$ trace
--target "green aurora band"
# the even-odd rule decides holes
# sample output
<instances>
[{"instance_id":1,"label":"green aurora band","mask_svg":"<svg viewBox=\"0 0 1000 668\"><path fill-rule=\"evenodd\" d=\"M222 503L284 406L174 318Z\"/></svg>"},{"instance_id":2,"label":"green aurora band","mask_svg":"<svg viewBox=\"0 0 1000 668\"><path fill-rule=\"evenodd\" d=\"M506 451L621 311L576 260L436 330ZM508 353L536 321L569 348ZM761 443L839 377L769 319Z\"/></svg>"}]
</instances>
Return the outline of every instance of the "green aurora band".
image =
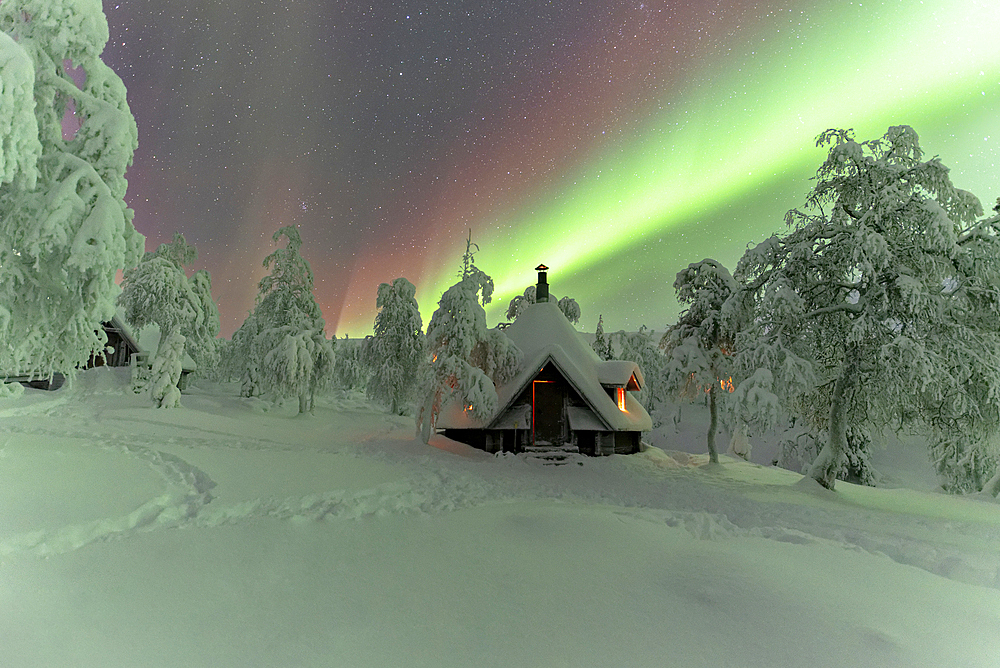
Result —
<instances>
[{"instance_id":1,"label":"green aurora band","mask_svg":"<svg viewBox=\"0 0 1000 668\"><path fill-rule=\"evenodd\" d=\"M490 322L500 321L508 300L533 282L535 263L549 264L554 294L576 297L584 310L580 328L592 331L601 312L607 329L637 329L642 323L662 331L679 311L671 288L676 271L707 256L733 267L746 247L781 229L784 212L801 204L824 151L815 147L815 137L826 128L854 128L859 139L880 137L891 124L910 124L920 133L923 148L953 169L953 182L979 196L988 210L999 193L995 178L1000 129L996 112L1000 98L1000 4L963 2L891 2L880 5L828 3L800 7L773 18L716 62L706 62L681 90L671 90L659 109L614 131L620 134L614 148L560 179L566 187L532 194L491 219L473 220L474 240L483 248L477 261L496 281L495 300L487 309ZM442 292L454 281L459 252L427 257L420 298L426 324Z\"/></svg>"}]
</instances>

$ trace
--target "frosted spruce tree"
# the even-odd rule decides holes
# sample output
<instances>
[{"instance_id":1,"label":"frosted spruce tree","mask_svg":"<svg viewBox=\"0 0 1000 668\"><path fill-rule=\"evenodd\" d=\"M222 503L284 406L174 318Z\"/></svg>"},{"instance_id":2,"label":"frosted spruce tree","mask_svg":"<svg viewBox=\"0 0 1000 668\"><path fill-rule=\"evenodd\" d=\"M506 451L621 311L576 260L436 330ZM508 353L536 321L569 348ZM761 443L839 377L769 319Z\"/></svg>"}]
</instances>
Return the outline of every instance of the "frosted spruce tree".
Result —
<instances>
[{"instance_id":1,"label":"frosted spruce tree","mask_svg":"<svg viewBox=\"0 0 1000 668\"><path fill-rule=\"evenodd\" d=\"M511 322L515 320L527 306L536 303L536 286L532 285L525 289L523 295L515 296L510 302L505 315L507 320ZM558 300L557 304L560 310L572 324L577 324L581 316L581 311L579 305L574 299L568 297L564 297Z\"/></svg>"},{"instance_id":2,"label":"frosted spruce tree","mask_svg":"<svg viewBox=\"0 0 1000 668\"><path fill-rule=\"evenodd\" d=\"M220 327L218 310L212 297L210 276L203 269L189 278L183 268L197 260L197 250L187 243L183 235L176 233L172 242L162 244L154 251L146 253L137 266L124 272L118 303L124 311L126 321L138 330L152 324L160 329L160 341L152 361L153 372L148 385L151 399L160 407L179 407L180 394L177 383L180 378L184 353L188 352L201 369L206 370L212 366Z\"/></svg>"},{"instance_id":3,"label":"frosted spruce tree","mask_svg":"<svg viewBox=\"0 0 1000 668\"><path fill-rule=\"evenodd\" d=\"M124 176L137 144L137 127L127 104L124 83L99 57L110 35L100 0L27 0L0 2L0 370L49 378L55 372L71 373L95 354L102 354L108 340L100 324L112 318L119 289L114 283L116 272L138 263L144 240L132 225L133 212L123 202L127 184ZM70 140L63 138L62 118L72 102L81 127ZM66 70L67 63L85 71L85 82L78 88Z\"/></svg>"},{"instance_id":4,"label":"frosted spruce tree","mask_svg":"<svg viewBox=\"0 0 1000 668\"><path fill-rule=\"evenodd\" d=\"M600 314L595 333L595 338L592 347L601 359L606 361L614 358L611 341L605 334L603 323L603 316Z\"/></svg>"},{"instance_id":5,"label":"frosted spruce tree","mask_svg":"<svg viewBox=\"0 0 1000 668\"><path fill-rule=\"evenodd\" d=\"M420 373L419 391L422 398L416 413L417 432L424 442L428 442L443 403L453 396L458 397L467 412L477 419L487 418L497 409L496 385L509 379L517 369L520 352L500 330L487 328L484 306L491 301L494 281L474 264L474 249L479 250L469 237L459 281L444 293L427 327L425 357Z\"/></svg>"},{"instance_id":6,"label":"frosted spruce tree","mask_svg":"<svg viewBox=\"0 0 1000 668\"><path fill-rule=\"evenodd\" d=\"M277 249L265 258L263 266L272 272L259 281L256 307L233 337L228 353L227 368L238 371L242 377L242 392L244 396L267 395L278 401L291 397L297 397L299 413L312 412L316 392L329 382L334 362L333 344L324 334L325 322L313 295L314 277L308 262L298 253L302 243L296 226L285 226L275 232L272 239L276 244L284 236L287 240L286 247Z\"/></svg>"},{"instance_id":7,"label":"frosted spruce tree","mask_svg":"<svg viewBox=\"0 0 1000 668\"><path fill-rule=\"evenodd\" d=\"M336 352L332 375L332 387L339 390L348 391L357 389L366 390L368 382L369 372L364 360L364 351L366 339L350 339L346 333L342 338L336 340Z\"/></svg>"},{"instance_id":8,"label":"frosted spruce tree","mask_svg":"<svg viewBox=\"0 0 1000 668\"><path fill-rule=\"evenodd\" d=\"M685 306L676 323L666 331L660 342L667 358L664 373L668 391L690 401L707 393L710 412L710 422L707 435L707 447L711 463L718 463L718 451L714 442L718 428L718 397L720 392L732 390L730 359L733 343L733 335L723 324L721 313L723 305L736 290L736 282L724 266L712 259L705 259L679 272L673 285L679 302Z\"/></svg>"},{"instance_id":9,"label":"frosted spruce tree","mask_svg":"<svg viewBox=\"0 0 1000 668\"><path fill-rule=\"evenodd\" d=\"M620 331L612 335L608 350L618 349L617 359L632 361L638 364L642 372L645 381L643 389L636 393L636 399L646 408L653 418L654 428L661 424L659 409L667 398L666 388L664 382L664 367L666 360L651 331L644 324L635 332Z\"/></svg>"},{"instance_id":10,"label":"frosted spruce tree","mask_svg":"<svg viewBox=\"0 0 1000 668\"><path fill-rule=\"evenodd\" d=\"M220 316L217 305L211 293L211 274L206 270L198 270L188 279L192 290L200 303L200 310L204 315L192 337L187 342L187 350L197 366L199 375L213 375L219 362L221 341L218 337L221 329Z\"/></svg>"},{"instance_id":11,"label":"frosted spruce tree","mask_svg":"<svg viewBox=\"0 0 1000 668\"><path fill-rule=\"evenodd\" d=\"M386 405L391 412L402 415L405 409L411 406L417 371L423 356L424 340L421 317L415 295L416 287L405 278L396 278L392 284L383 283L378 286L376 305L379 310L375 318L373 335L365 340L364 360L370 374L366 390L367 396Z\"/></svg>"},{"instance_id":12,"label":"frosted spruce tree","mask_svg":"<svg viewBox=\"0 0 1000 668\"><path fill-rule=\"evenodd\" d=\"M791 210L785 219L791 230L783 236L775 235L745 252L734 274L741 287L723 309L737 326L736 358L745 376L736 393L743 399L775 394L787 409L826 437L807 474L831 490L845 453L849 428L874 432L891 425L904 426L927 421L943 433L953 433L953 419L964 409L971 423L981 426L995 424L996 400L1000 391L1000 361L996 327L997 299L995 235L976 221L982 210L977 198L952 186L946 167L937 159L924 160L916 133L909 126L896 126L879 139L858 143L849 131L831 130L820 135L817 144L831 147L802 210ZM975 398L965 390L969 382L980 386Z\"/></svg>"}]
</instances>

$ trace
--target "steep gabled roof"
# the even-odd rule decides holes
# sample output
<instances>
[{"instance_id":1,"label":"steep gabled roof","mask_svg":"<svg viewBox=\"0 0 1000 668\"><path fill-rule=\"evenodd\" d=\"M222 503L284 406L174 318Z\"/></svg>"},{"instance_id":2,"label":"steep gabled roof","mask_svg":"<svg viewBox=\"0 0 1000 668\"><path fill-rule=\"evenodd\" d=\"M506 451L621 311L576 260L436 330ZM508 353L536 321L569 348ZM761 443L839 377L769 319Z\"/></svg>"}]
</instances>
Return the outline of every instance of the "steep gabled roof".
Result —
<instances>
[{"instance_id":1,"label":"steep gabled roof","mask_svg":"<svg viewBox=\"0 0 1000 668\"><path fill-rule=\"evenodd\" d=\"M137 352L141 352L142 348L139 344L137 338L131 328L125 320L124 315L121 309L116 309L116 313L111 320L103 325L105 330L109 332L116 332L133 349Z\"/></svg>"},{"instance_id":2,"label":"steep gabled roof","mask_svg":"<svg viewBox=\"0 0 1000 668\"><path fill-rule=\"evenodd\" d=\"M609 430L622 431L648 431L653 428L649 414L632 395L626 396L626 412L621 411L601 385L609 385L640 389L644 383L641 371L635 362L602 360L561 312L554 300L529 305L504 332L521 351L523 356L520 370L513 378L498 389L498 410L491 419L481 422L471 419L455 401L448 402L439 415L437 426L444 428L495 428L516 399L547 363L551 362Z\"/></svg>"}]
</instances>

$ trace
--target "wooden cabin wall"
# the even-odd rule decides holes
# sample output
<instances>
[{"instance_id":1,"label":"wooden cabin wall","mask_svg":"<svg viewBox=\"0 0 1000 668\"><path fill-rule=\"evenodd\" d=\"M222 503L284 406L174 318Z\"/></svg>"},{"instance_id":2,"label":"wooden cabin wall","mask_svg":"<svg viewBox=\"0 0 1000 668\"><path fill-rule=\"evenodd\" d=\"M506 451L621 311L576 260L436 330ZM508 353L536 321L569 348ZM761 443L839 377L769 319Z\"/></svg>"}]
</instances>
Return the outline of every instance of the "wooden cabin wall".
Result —
<instances>
[{"instance_id":1,"label":"wooden cabin wall","mask_svg":"<svg viewBox=\"0 0 1000 668\"><path fill-rule=\"evenodd\" d=\"M490 430L472 429L444 429L443 435L451 439L491 453L506 452L522 452L527 442L527 436L530 432L525 429Z\"/></svg>"},{"instance_id":2,"label":"wooden cabin wall","mask_svg":"<svg viewBox=\"0 0 1000 668\"><path fill-rule=\"evenodd\" d=\"M614 432L614 454L634 454L640 451L641 432L625 431Z\"/></svg>"},{"instance_id":3,"label":"wooden cabin wall","mask_svg":"<svg viewBox=\"0 0 1000 668\"><path fill-rule=\"evenodd\" d=\"M109 353L105 352L105 355L93 355L87 364L87 368L92 368L106 365L116 367L129 366L131 362L131 356L136 350L130 346L128 342L122 337L118 331L111 329L106 330L108 340L106 346L112 348L113 352Z\"/></svg>"},{"instance_id":4,"label":"wooden cabin wall","mask_svg":"<svg viewBox=\"0 0 1000 668\"><path fill-rule=\"evenodd\" d=\"M451 439L471 446L481 450L487 450L487 431L479 429L444 429L443 435Z\"/></svg>"}]
</instances>

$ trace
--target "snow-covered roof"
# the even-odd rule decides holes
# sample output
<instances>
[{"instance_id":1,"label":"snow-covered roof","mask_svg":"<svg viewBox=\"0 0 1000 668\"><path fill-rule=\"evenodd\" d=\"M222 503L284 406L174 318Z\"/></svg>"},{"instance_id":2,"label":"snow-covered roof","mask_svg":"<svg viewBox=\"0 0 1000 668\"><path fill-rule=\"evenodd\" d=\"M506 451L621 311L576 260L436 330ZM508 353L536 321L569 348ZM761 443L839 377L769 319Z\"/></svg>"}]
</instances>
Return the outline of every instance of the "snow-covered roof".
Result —
<instances>
[{"instance_id":1,"label":"snow-covered roof","mask_svg":"<svg viewBox=\"0 0 1000 668\"><path fill-rule=\"evenodd\" d=\"M570 427L575 431L603 431L607 428L603 423L592 411L587 408L575 406L569 406L567 410Z\"/></svg>"},{"instance_id":2,"label":"snow-covered roof","mask_svg":"<svg viewBox=\"0 0 1000 668\"><path fill-rule=\"evenodd\" d=\"M599 380L602 385L626 387L631 390L641 390L645 384L641 370L637 363L631 361L617 360L603 361L598 368Z\"/></svg>"},{"instance_id":3,"label":"snow-covered roof","mask_svg":"<svg viewBox=\"0 0 1000 668\"><path fill-rule=\"evenodd\" d=\"M129 338L136 346L139 352L147 354L151 362L158 348L161 335L160 328L154 324L147 325L137 332L128 324L124 316L124 312L118 308L111 324L117 327L120 333ZM197 369L197 364L186 351L182 359L182 369L189 372Z\"/></svg>"},{"instance_id":4,"label":"snow-covered roof","mask_svg":"<svg viewBox=\"0 0 1000 668\"><path fill-rule=\"evenodd\" d=\"M651 417L631 394L626 393L626 410L622 412L601 385L628 386L630 380L635 379L632 389L639 389L644 383L640 369L634 361L603 361L562 313L554 301L530 304L504 332L522 352L522 363L519 371L512 380L498 388L498 410L490 420L480 422L473 419L454 401L447 402L438 417L437 426L441 428L504 428L506 414L515 400L547 363L552 363L580 395L608 431L648 431L652 429Z\"/></svg>"},{"instance_id":5,"label":"snow-covered roof","mask_svg":"<svg viewBox=\"0 0 1000 668\"><path fill-rule=\"evenodd\" d=\"M137 338L131 327L125 320L124 315L121 309L116 309L116 313L112 318L110 322L104 324L105 330L110 331L115 331L133 347L138 351L143 350L139 343Z\"/></svg>"}]
</instances>

